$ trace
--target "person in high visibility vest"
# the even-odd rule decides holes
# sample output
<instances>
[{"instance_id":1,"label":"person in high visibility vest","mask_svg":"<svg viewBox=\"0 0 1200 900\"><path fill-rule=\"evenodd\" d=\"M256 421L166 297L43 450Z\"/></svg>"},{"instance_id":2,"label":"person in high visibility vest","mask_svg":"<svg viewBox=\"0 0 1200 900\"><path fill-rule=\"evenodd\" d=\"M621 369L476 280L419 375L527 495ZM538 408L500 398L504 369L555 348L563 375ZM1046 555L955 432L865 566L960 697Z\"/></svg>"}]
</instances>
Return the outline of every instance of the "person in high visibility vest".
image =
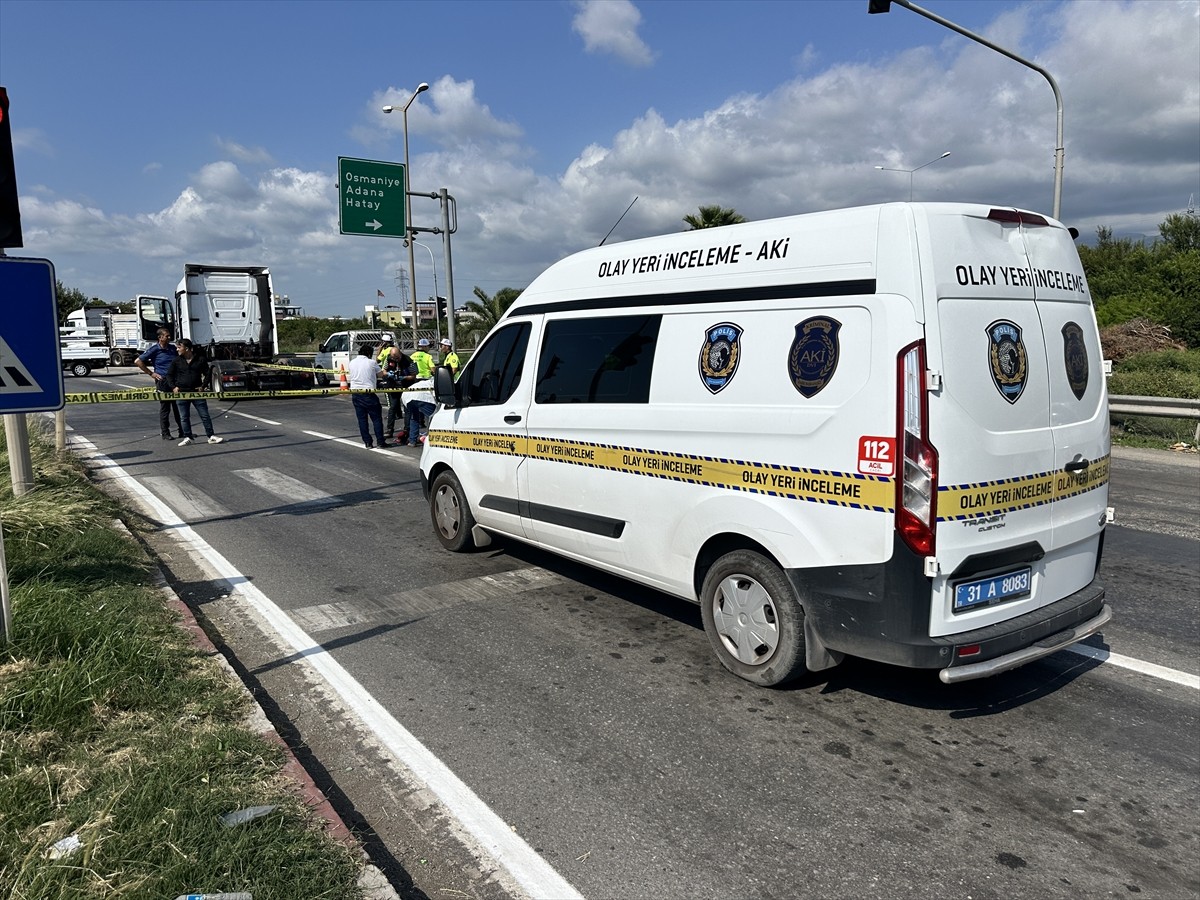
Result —
<instances>
[{"instance_id":1,"label":"person in high visibility vest","mask_svg":"<svg viewBox=\"0 0 1200 900\"><path fill-rule=\"evenodd\" d=\"M447 337L442 339L440 343L442 356L441 365L451 368L451 375L456 378L460 364L458 355L454 352L451 340Z\"/></svg>"},{"instance_id":2,"label":"person in high visibility vest","mask_svg":"<svg viewBox=\"0 0 1200 900\"><path fill-rule=\"evenodd\" d=\"M416 351L411 356L412 361L417 365L418 371L418 378L422 380L431 378L434 365L433 358L429 352L430 343L428 339L422 338L418 342L418 346Z\"/></svg>"}]
</instances>

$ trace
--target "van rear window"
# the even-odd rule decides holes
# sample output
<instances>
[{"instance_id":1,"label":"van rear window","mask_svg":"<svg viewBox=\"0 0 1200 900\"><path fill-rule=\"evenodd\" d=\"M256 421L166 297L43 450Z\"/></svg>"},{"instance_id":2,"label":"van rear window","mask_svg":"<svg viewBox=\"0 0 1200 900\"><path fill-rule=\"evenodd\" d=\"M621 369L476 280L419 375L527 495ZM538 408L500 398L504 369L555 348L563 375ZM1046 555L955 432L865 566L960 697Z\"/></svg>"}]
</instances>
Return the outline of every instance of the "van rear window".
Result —
<instances>
[{"instance_id":1,"label":"van rear window","mask_svg":"<svg viewBox=\"0 0 1200 900\"><path fill-rule=\"evenodd\" d=\"M660 315L634 315L552 320L546 324L539 360L534 399L539 404L568 403L648 403L653 363L661 319Z\"/></svg>"}]
</instances>

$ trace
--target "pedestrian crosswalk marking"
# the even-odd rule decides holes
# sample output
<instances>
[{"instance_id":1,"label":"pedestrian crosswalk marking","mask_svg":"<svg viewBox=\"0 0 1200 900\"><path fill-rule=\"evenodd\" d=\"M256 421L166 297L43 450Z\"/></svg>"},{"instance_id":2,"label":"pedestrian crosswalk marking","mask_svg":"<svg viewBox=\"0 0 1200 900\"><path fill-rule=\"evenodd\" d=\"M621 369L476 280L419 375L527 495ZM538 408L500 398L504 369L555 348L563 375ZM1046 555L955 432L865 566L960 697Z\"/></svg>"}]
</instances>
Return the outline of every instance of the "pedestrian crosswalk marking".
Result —
<instances>
[{"instance_id":1,"label":"pedestrian crosswalk marking","mask_svg":"<svg viewBox=\"0 0 1200 900\"><path fill-rule=\"evenodd\" d=\"M0 334L0 393L7 394L32 393L43 393L43 390L17 355L10 347L4 337Z\"/></svg>"}]
</instances>

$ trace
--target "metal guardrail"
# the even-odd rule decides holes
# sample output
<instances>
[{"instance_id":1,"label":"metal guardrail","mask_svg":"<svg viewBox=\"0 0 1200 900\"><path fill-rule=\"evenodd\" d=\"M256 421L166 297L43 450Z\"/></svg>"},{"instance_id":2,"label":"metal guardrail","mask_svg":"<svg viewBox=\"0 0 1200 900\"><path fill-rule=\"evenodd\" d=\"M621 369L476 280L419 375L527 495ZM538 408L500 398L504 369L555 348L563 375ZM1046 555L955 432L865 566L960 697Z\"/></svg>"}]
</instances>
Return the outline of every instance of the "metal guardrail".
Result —
<instances>
[{"instance_id":1,"label":"metal guardrail","mask_svg":"<svg viewBox=\"0 0 1200 900\"><path fill-rule=\"evenodd\" d=\"M1132 396L1124 395L1109 395L1109 416L1143 416L1192 419L1197 421L1194 439L1200 444L1200 399Z\"/></svg>"}]
</instances>

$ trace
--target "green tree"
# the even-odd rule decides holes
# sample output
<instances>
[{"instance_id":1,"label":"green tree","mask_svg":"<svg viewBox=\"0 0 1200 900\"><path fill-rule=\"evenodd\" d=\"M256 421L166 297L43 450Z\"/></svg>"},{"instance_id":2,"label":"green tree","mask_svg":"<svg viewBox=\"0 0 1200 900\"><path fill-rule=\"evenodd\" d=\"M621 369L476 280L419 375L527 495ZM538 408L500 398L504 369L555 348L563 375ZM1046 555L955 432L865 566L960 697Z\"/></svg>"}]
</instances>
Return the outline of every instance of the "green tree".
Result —
<instances>
[{"instance_id":1,"label":"green tree","mask_svg":"<svg viewBox=\"0 0 1200 900\"><path fill-rule=\"evenodd\" d=\"M60 326L66 324L68 314L87 305L90 301L83 292L75 288L66 288L61 281L56 281L56 290L59 319Z\"/></svg>"},{"instance_id":2,"label":"green tree","mask_svg":"<svg viewBox=\"0 0 1200 900\"><path fill-rule=\"evenodd\" d=\"M683 216L683 221L690 226L689 230L693 230L737 224L747 222L746 218L737 213L734 209L722 207L718 205L699 206L699 215L690 214Z\"/></svg>"},{"instance_id":3,"label":"green tree","mask_svg":"<svg viewBox=\"0 0 1200 900\"><path fill-rule=\"evenodd\" d=\"M477 300L466 301L462 310L464 314L461 319L456 319L456 323L460 323L461 329L456 329L456 334L461 334L460 343L467 339L474 345L494 327L513 303L521 295L521 290L505 287L490 296L477 285L472 291Z\"/></svg>"},{"instance_id":4,"label":"green tree","mask_svg":"<svg viewBox=\"0 0 1200 900\"><path fill-rule=\"evenodd\" d=\"M1101 327L1120 324L1136 318L1144 318L1170 329L1172 337L1190 347L1200 347L1200 221L1192 211L1169 215L1159 227L1160 238L1148 246L1142 241L1114 237L1112 229L1105 226L1098 227L1096 247L1080 246L1079 252Z\"/></svg>"},{"instance_id":5,"label":"green tree","mask_svg":"<svg viewBox=\"0 0 1200 900\"><path fill-rule=\"evenodd\" d=\"M1189 209L1186 213L1169 215L1159 227L1162 244L1172 252L1184 252L1194 250L1200 250L1200 219L1194 211Z\"/></svg>"}]
</instances>

